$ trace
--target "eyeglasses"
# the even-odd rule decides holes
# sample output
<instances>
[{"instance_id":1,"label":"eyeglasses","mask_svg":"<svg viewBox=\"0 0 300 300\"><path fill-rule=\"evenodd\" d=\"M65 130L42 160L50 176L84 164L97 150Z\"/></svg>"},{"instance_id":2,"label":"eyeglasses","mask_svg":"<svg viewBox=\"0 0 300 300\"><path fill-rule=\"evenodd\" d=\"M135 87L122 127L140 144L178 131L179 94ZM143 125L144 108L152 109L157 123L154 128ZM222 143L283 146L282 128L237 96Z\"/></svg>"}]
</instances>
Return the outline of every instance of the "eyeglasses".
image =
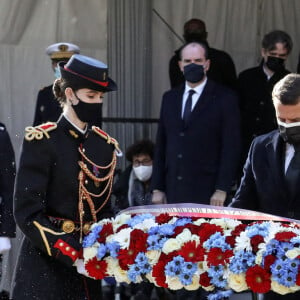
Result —
<instances>
[{"instance_id":1,"label":"eyeglasses","mask_svg":"<svg viewBox=\"0 0 300 300\"><path fill-rule=\"evenodd\" d=\"M152 160L150 159L145 159L143 160L134 160L133 163L133 167L137 167L141 165L145 166L149 166L152 165Z\"/></svg>"}]
</instances>

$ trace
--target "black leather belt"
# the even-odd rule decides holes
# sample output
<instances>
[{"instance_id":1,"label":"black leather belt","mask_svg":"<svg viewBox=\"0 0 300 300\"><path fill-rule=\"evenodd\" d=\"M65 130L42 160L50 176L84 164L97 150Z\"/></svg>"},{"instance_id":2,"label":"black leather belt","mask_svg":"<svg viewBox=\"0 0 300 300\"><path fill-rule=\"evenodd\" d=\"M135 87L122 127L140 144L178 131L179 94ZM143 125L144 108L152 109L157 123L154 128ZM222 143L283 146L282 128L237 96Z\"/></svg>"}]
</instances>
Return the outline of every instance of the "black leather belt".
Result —
<instances>
[{"instance_id":1,"label":"black leather belt","mask_svg":"<svg viewBox=\"0 0 300 300\"><path fill-rule=\"evenodd\" d=\"M68 219L58 218L50 216L48 216L50 221L56 226L66 233L71 233L75 231L80 231L80 222L76 222ZM83 232L85 235L89 232L92 222L83 222L82 228Z\"/></svg>"}]
</instances>

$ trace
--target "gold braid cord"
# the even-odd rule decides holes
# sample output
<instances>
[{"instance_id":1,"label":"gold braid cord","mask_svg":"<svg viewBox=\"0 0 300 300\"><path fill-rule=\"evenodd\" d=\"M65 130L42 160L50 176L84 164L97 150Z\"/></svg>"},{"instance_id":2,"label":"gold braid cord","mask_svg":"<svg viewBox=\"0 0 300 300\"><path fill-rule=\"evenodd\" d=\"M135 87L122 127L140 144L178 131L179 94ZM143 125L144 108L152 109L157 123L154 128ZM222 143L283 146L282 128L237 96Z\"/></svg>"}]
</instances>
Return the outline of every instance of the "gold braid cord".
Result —
<instances>
[{"instance_id":1,"label":"gold braid cord","mask_svg":"<svg viewBox=\"0 0 300 300\"><path fill-rule=\"evenodd\" d=\"M25 130L25 138L27 141L31 141L35 139L37 140L41 140L44 136L48 139L50 138L50 135L47 133L57 128L57 124L53 122L47 122L47 123L33 127L31 126L26 127Z\"/></svg>"},{"instance_id":2,"label":"gold braid cord","mask_svg":"<svg viewBox=\"0 0 300 300\"><path fill-rule=\"evenodd\" d=\"M108 165L104 166L100 166L96 164L92 161L84 154L83 150L79 146L79 151L82 157L82 161L79 161L79 165L81 169L78 176L79 182L79 201L78 205L80 220L80 240L82 240L84 208L84 200L88 203L91 214L94 222L98 221L97 220L96 214L101 210L108 201L110 197L113 183L113 178L114 172L116 165L116 154L117 153L113 152L112 161ZM87 190L85 183L86 179L90 179L94 182L95 186L102 186L101 190L98 195ZM97 177L91 172L87 166L86 161L94 168L104 171L106 175L102 177ZM99 198L105 194L107 191L107 195L105 199L102 203L99 203L99 207L95 209L95 204L92 197Z\"/></svg>"}]
</instances>

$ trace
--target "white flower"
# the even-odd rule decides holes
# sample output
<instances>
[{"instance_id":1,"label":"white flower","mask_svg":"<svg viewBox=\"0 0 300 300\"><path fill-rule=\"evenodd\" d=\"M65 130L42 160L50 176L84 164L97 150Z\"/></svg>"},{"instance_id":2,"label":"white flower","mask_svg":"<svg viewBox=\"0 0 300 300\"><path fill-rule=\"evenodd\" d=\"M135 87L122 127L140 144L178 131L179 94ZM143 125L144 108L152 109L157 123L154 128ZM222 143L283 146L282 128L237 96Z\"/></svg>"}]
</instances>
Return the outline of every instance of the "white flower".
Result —
<instances>
[{"instance_id":1,"label":"white flower","mask_svg":"<svg viewBox=\"0 0 300 300\"><path fill-rule=\"evenodd\" d=\"M196 245L199 245L200 241L200 239L198 235L192 234L191 237L192 238L189 240L194 241L196 242Z\"/></svg>"},{"instance_id":2,"label":"white flower","mask_svg":"<svg viewBox=\"0 0 300 300\"><path fill-rule=\"evenodd\" d=\"M177 239L173 238L171 238L167 240L164 244L162 250L163 253L168 254L173 251L180 249L181 246Z\"/></svg>"},{"instance_id":3,"label":"white flower","mask_svg":"<svg viewBox=\"0 0 300 300\"><path fill-rule=\"evenodd\" d=\"M183 288L183 284L180 281L178 277L174 276L166 276L166 282L168 285L170 289L174 290L178 290Z\"/></svg>"},{"instance_id":4,"label":"white flower","mask_svg":"<svg viewBox=\"0 0 300 300\"><path fill-rule=\"evenodd\" d=\"M265 252L265 249L261 249L256 253L255 262L256 264L261 265L262 263L262 258Z\"/></svg>"},{"instance_id":5,"label":"white flower","mask_svg":"<svg viewBox=\"0 0 300 300\"><path fill-rule=\"evenodd\" d=\"M273 281L272 279L271 284L271 289L275 292L279 294L283 295L299 290L300 288L296 286L291 287L287 287L278 283L277 281Z\"/></svg>"},{"instance_id":6,"label":"white flower","mask_svg":"<svg viewBox=\"0 0 300 300\"><path fill-rule=\"evenodd\" d=\"M161 254L161 251L155 250L150 250L145 253L145 254L148 259L149 264L151 265L155 265L158 261Z\"/></svg>"},{"instance_id":7,"label":"white flower","mask_svg":"<svg viewBox=\"0 0 300 300\"><path fill-rule=\"evenodd\" d=\"M300 255L300 249L298 248L294 248L290 250L289 249L286 253L286 256L291 259L295 259L296 257Z\"/></svg>"},{"instance_id":8,"label":"white flower","mask_svg":"<svg viewBox=\"0 0 300 300\"><path fill-rule=\"evenodd\" d=\"M86 261L91 259L95 257L96 256L99 244L100 243L95 243L92 247L84 248L83 249L83 256L85 260Z\"/></svg>"},{"instance_id":9,"label":"white flower","mask_svg":"<svg viewBox=\"0 0 300 300\"><path fill-rule=\"evenodd\" d=\"M222 218L218 219L212 219L210 222L210 224L214 224L223 228L224 229L226 229L227 225L226 220Z\"/></svg>"},{"instance_id":10,"label":"white flower","mask_svg":"<svg viewBox=\"0 0 300 300\"><path fill-rule=\"evenodd\" d=\"M138 224L133 228L138 229L145 231L148 231L146 230L152 227L156 227L158 224L154 221L156 220L152 219L148 218L148 219L143 220L143 222Z\"/></svg>"},{"instance_id":11,"label":"white flower","mask_svg":"<svg viewBox=\"0 0 300 300\"><path fill-rule=\"evenodd\" d=\"M204 223L207 223L207 220L203 218L200 218L196 220L193 222L193 224L198 226Z\"/></svg>"},{"instance_id":12,"label":"white flower","mask_svg":"<svg viewBox=\"0 0 300 300\"><path fill-rule=\"evenodd\" d=\"M119 243L121 248L124 249L129 247L130 239L130 234L132 230L131 228L124 228L117 233L113 235L108 236L106 240L108 243L114 241L118 242Z\"/></svg>"},{"instance_id":13,"label":"white flower","mask_svg":"<svg viewBox=\"0 0 300 300\"><path fill-rule=\"evenodd\" d=\"M113 227L114 231L116 231L118 227L119 227L127 223L128 220L131 219L131 215L127 214L124 213L124 214L117 215L114 220L113 223Z\"/></svg>"},{"instance_id":14,"label":"white flower","mask_svg":"<svg viewBox=\"0 0 300 300\"><path fill-rule=\"evenodd\" d=\"M115 272L119 266L118 260L113 258L109 256L110 257L105 257L104 259L107 263L107 274L111 276L114 276L115 274Z\"/></svg>"},{"instance_id":15,"label":"white flower","mask_svg":"<svg viewBox=\"0 0 300 300\"><path fill-rule=\"evenodd\" d=\"M230 273L228 279L228 284L230 288L237 292L241 292L247 290L248 288L245 278L245 274L244 273L240 274L236 274Z\"/></svg>"},{"instance_id":16,"label":"white flower","mask_svg":"<svg viewBox=\"0 0 300 300\"><path fill-rule=\"evenodd\" d=\"M236 237L236 245L234 250L236 251L243 250L251 251L252 250L250 238L248 237L247 236L245 231L241 232L240 236Z\"/></svg>"},{"instance_id":17,"label":"white flower","mask_svg":"<svg viewBox=\"0 0 300 300\"><path fill-rule=\"evenodd\" d=\"M192 279L192 283L186 286L184 286L185 289L190 291L192 290L196 290L200 287L199 280L199 275L193 275Z\"/></svg>"},{"instance_id":18,"label":"white flower","mask_svg":"<svg viewBox=\"0 0 300 300\"><path fill-rule=\"evenodd\" d=\"M192 235L189 229L185 228L181 233L176 236L176 239L180 245L182 245L187 242L191 240L191 237Z\"/></svg>"}]
</instances>

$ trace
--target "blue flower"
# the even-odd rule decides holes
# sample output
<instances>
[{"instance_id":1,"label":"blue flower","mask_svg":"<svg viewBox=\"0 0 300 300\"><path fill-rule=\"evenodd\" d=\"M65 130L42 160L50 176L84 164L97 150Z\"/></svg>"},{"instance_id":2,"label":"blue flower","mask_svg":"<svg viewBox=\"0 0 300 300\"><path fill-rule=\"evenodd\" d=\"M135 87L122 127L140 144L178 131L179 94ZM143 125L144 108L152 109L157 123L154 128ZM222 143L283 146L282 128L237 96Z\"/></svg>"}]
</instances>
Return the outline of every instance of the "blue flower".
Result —
<instances>
[{"instance_id":1,"label":"blue flower","mask_svg":"<svg viewBox=\"0 0 300 300\"><path fill-rule=\"evenodd\" d=\"M213 233L210 237L203 245L206 249L217 248L221 248L223 252L224 251L232 248L230 246L226 241L225 236L224 236L219 232Z\"/></svg>"},{"instance_id":2,"label":"blue flower","mask_svg":"<svg viewBox=\"0 0 300 300\"><path fill-rule=\"evenodd\" d=\"M155 219L155 217L151 214L144 214L140 215L137 215L127 221L127 223L131 228L132 226L132 228L138 224L142 223L144 220L149 219Z\"/></svg>"},{"instance_id":3,"label":"blue flower","mask_svg":"<svg viewBox=\"0 0 300 300\"><path fill-rule=\"evenodd\" d=\"M176 276L180 275L181 271L182 268L185 262L183 257L181 256L175 256L172 261L168 262L165 267L165 271L166 275L171 276Z\"/></svg>"},{"instance_id":4,"label":"blue flower","mask_svg":"<svg viewBox=\"0 0 300 300\"><path fill-rule=\"evenodd\" d=\"M106 245L111 257L116 258L117 258L119 250L120 250L120 246L118 242L114 241L112 242L106 244Z\"/></svg>"},{"instance_id":5,"label":"blue flower","mask_svg":"<svg viewBox=\"0 0 300 300\"><path fill-rule=\"evenodd\" d=\"M192 282L192 274L182 272L182 273L179 274L179 278L181 283L184 285L190 285Z\"/></svg>"},{"instance_id":6,"label":"blue flower","mask_svg":"<svg viewBox=\"0 0 300 300\"><path fill-rule=\"evenodd\" d=\"M233 291L232 290L228 290L222 291L224 290L219 290L214 293L210 293L207 297L208 300L220 300L225 298L225 299L230 297L233 293Z\"/></svg>"},{"instance_id":7,"label":"blue flower","mask_svg":"<svg viewBox=\"0 0 300 300\"><path fill-rule=\"evenodd\" d=\"M227 285L227 281L224 277L224 266L220 265L216 266L214 266L208 269L208 274L211 279L211 283L217 287L218 288L225 288Z\"/></svg>"},{"instance_id":8,"label":"blue flower","mask_svg":"<svg viewBox=\"0 0 300 300\"><path fill-rule=\"evenodd\" d=\"M127 274L129 279L131 280L129 281L135 282L137 281L137 277L141 274L141 268L135 264L134 264L130 266Z\"/></svg>"},{"instance_id":9,"label":"blue flower","mask_svg":"<svg viewBox=\"0 0 300 300\"><path fill-rule=\"evenodd\" d=\"M98 259L102 259L106 254L107 250L107 246L106 245L101 243L98 247L96 256Z\"/></svg>"},{"instance_id":10,"label":"blue flower","mask_svg":"<svg viewBox=\"0 0 300 300\"><path fill-rule=\"evenodd\" d=\"M193 275L197 270L197 265L196 263L188 262L184 262L182 266L181 270L183 273Z\"/></svg>"},{"instance_id":11,"label":"blue flower","mask_svg":"<svg viewBox=\"0 0 300 300\"><path fill-rule=\"evenodd\" d=\"M187 224L192 223L192 219L190 218L180 218L176 220L174 224L175 227L179 226L183 226Z\"/></svg>"},{"instance_id":12,"label":"blue flower","mask_svg":"<svg viewBox=\"0 0 300 300\"><path fill-rule=\"evenodd\" d=\"M103 227L102 225L98 225L93 228L88 235L84 237L83 242L82 244L83 248L91 247L96 241L99 236L99 231L100 233Z\"/></svg>"},{"instance_id":13,"label":"blue flower","mask_svg":"<svg viewBox=\"0 0 300 300\"><path fill-rule=\"evenodd\" d=\"M237 251L234 256L230 262L229 267L230 271L231 271L236 274L240 274L246 271L247 269L255 264L255 256L251 251L247 251L239 250L241 251Z\"/></svg>"},{"instance_id":14,"label":"blue flower","mask_svg":"<svg viewBox=\"0 0 300 300\"><path fill-rule=\"evenodd\" d=\"M252 236L260 235L264 237L268 236L269 232L270 223L269 223L263 222L265 223L255 224L246 228L246 233L249 238L254 237Z\"/></svg>"},{"instance_id":15,"label":"blue flower","mask_svg":"<svg viewBox=\"0 0 300 300\"><path fill-rule=\"evenodd\" d=\"M159 225L158 233L164 236L169 236L174 234L174 225L168 224L164 224L160 226Z\"/></svg>"},{"instance_id":16,"label":"blue flower","mask_svg":"<svg viewBox=\"0 0 300 300\"><path fill-rule=\"evenodd\" d=\"M147 242L148 246L147 250L157 250L161 249L160 245L159 244L159 240L160 236L158 235L151 235L147 237Z\"/></svg>"},{"instance_id":17,"label":"blue flower","mask_svg":"<svg viewBox=\"0 0 300 300\"><path fill-rule=\"evenodd\" d=\"M293 237L290 241L295 247L296 244L300 244L300 236L295 236L297 237Z\"/></svg>"},{"instance_id":18,"label":"blue flower","mask_svg":"<svg viewBox=\"0 0 300 300\"><path fill-rule=\"evenodd\" d=\"M154 226L150 228L149 227L148 234L151 235L156 235L158 233L159 227L160 226Z\"/></svg>"},{"instance_id":19,"label":"blue flower","mask_svg":"<svg viewBox=\"0 0 300 300\"><path fill-rule=\"evenodd\" d=\"M163 237L163 238L159 240L159 249L157 250L161 250L163 246L168 239L167 237Z\"/></svg>"},{"instance_id":20,"label":"blue flower","mask_svg":"<svg viewBox=\"0 0 300 300\"><path fill-rule=\"evenodd\" d=\"M266 245L266 249L264 255L265 256L273 254L276 254L279 247L280 242L278 240L274 239L270 240Z\"/></svg>"}]
</instances>

